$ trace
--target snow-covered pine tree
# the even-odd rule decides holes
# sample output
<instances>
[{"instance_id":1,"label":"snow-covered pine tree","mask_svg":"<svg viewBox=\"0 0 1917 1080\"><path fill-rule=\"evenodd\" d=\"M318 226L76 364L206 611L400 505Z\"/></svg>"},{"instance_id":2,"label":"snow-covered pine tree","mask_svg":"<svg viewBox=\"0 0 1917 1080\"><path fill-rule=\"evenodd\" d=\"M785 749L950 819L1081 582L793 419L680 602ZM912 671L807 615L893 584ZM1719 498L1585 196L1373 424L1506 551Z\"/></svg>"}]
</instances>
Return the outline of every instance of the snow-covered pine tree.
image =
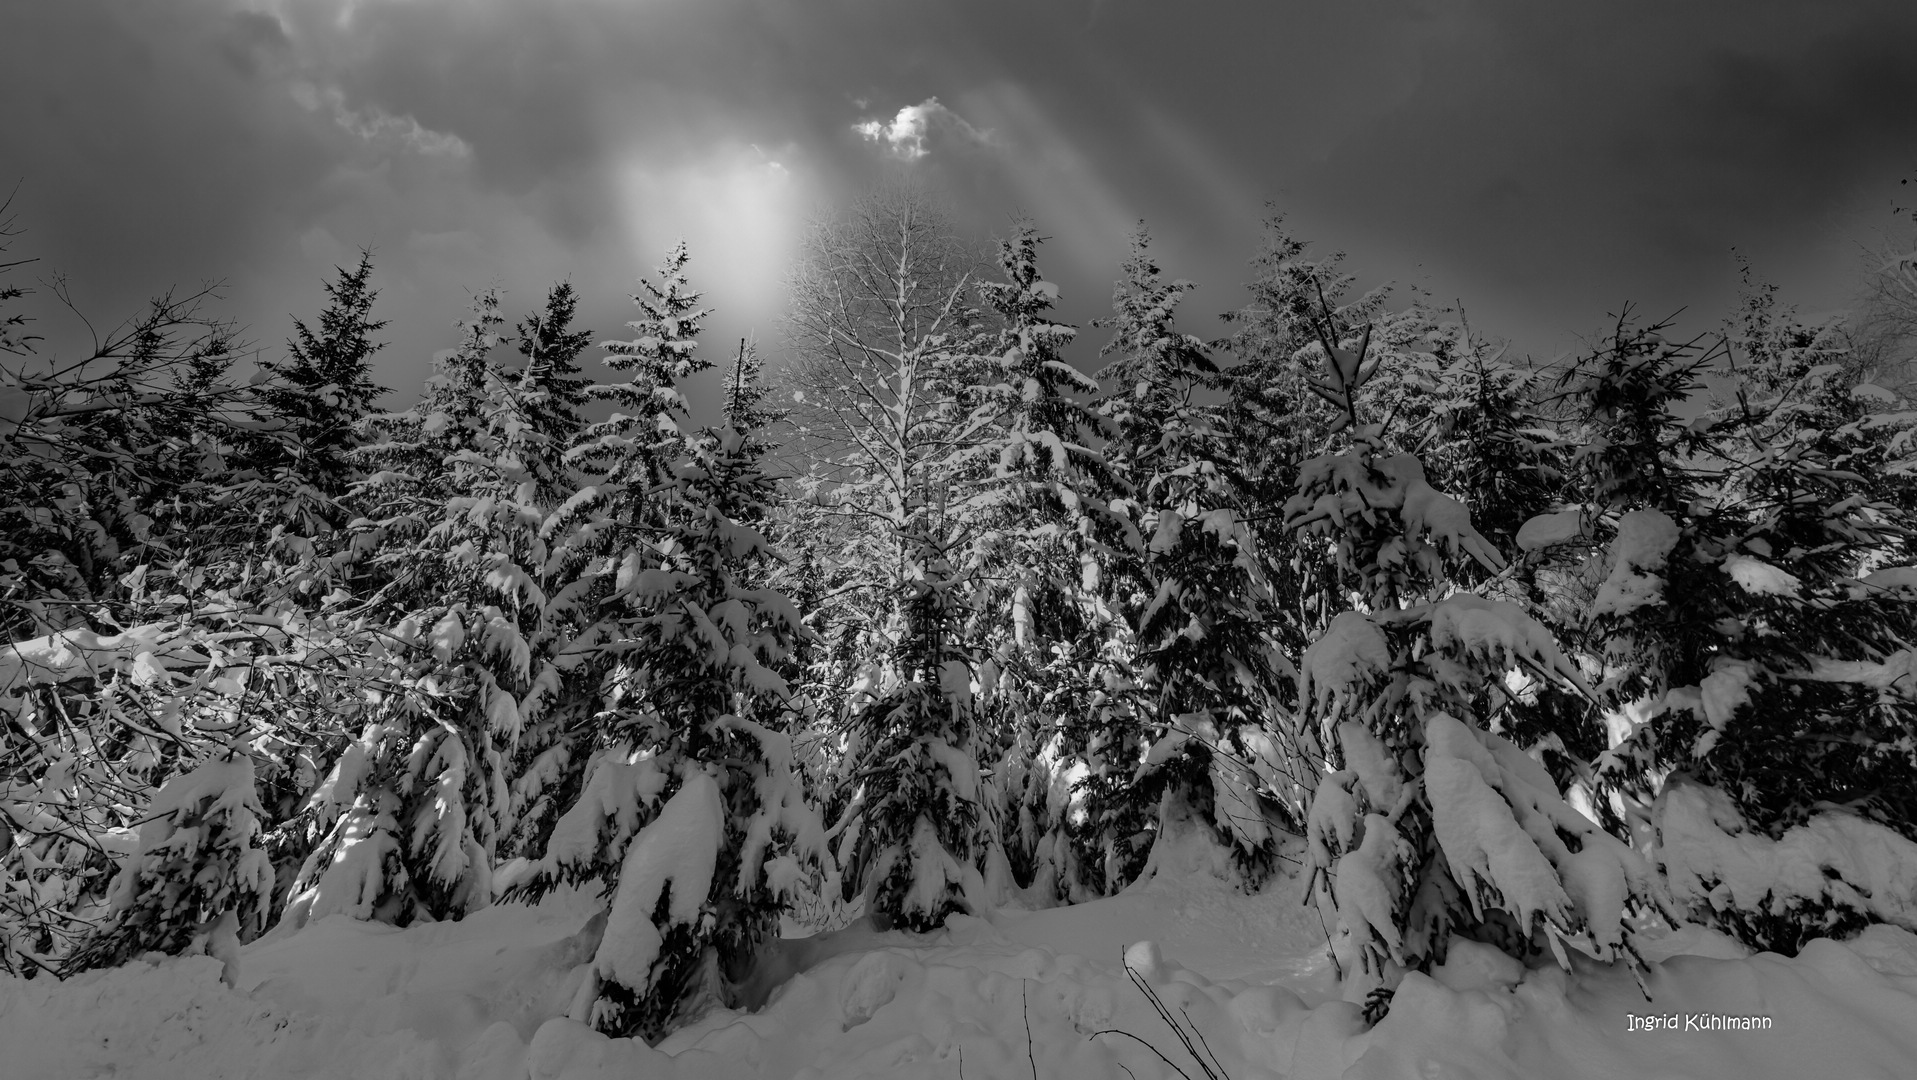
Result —
<instances>
[{"instance_id":1,"label":"snow-covered pine tree","mask_svg":"<svg viewBox=\"0 0 1917 1080\"><path fill-rule=\"evenodd\" d=\"M1916 522L1897 497L1899 417L1877 414L1870 387L1846 388L1835 328L1807 327L1773 308L1769 290L1747 288L1742 323L1718 345L1666 341L1659 326L1636 328L1622 320L1607 342L1579 367L1586 529L1564 540L1573 550L1597 548L1585 649L1605 668L1602 689L1617 718L1611 748L1598 760L1599 809L1619 814L1653 853L1667 917L1708 922L1759 948L1793 952L1809 937L1853 931L1872 921L1917 925L1917 908L1890 883L1917 870L1917 788L1908 736L1914 705L1901 687L1915 615L1903 587ZM1729 360L1730 400L1701 418L1679 413L1720 354Z\"/></svg>"},{"instance_id":2,"label":"snow-covered pine tree","mask_svg":"<svg viewBox=\"0 0 1917 1080\"><path fill-rule=\"evenodd\" d=\"M517 454L536 487L540 503L555 507L575 492L564 456L578 440L586 425L582 411L590 400L590 381L581 375L577 360L592 340L590 331L572 329L579 297L570 282L560 282L550 289L541 309L521 321L516 327L518 352L525 358L513 391L513 400L524 419L519 436L522 445Z\"/></svg>"},{"instance_id":3,"label":"snow-covered pine tree","mask_svg":"<svg viewBox=\"0 0 1917 1080\"><path fill-rule=\"evenodd\" d=\"M560 680L547 653L561 651L566 637L546 631L553 597L584 560L554 560L547 527L552 497L529 462L545 461L548 483L562 482L558 450L576 429L566 426L567 408L550 409L546 386L567 339L570 293L554 290L546 310L528 321L535 351L548 350L512 380L489 357L502 341L497 299L490 291L477 297L460 345L445 356L420 405L384 422L396 438L366 449L366 458L411 469L377 471L359 490L373 517L360 519L358 543L376 550L371 562L386 578L377 615L393 621L374 652L380 674L368 691L373 703L359 739L348 745L308 802L310 826L325 831L293 882L287 915L294 925L334 911L401 924L418 917L451 918L490 903L496 842L510 825L506 756L520 739L525 713L543 705L534 671L545 677L549 694Z\"/></svg>"},{"instance_id":4,"label":"snow-covered pine tree","mask_svg":"<svg viewBox=\"0 0 1917 1080\"><path fill-rule=\"evenodd\" d=\"M1566 964L1565 944L1606 960L1631 950L1623 906L1647 897L1648 875L1637 854L1567 803L1547 771L1497 730L1512 700L1508 673L1581 687L1581 674L1523 603L1466 591L1456 567L1467 559L1496 574L1506 561L1473 526L1465 506L1431 486L1416 455L1384 451L1382 430L1358 420L1358 395L1377 368L1366 333L1341 341L1329 318L1323 320L1309 387L1342 414L1349 447L1307 460L1287 514L1288 525L1333 544L1339 588L1359 604L1333 618L1300 661L1301 737L1315 737L1335 771L1316 779L1306 835L1314 898L1342 932L1337 947L1349 997L1364 999L1373 1018L1405 972L1442 961L1451 937L1462 934L1528 957L1547 949Z\"/></svg>"},{"instance_id":5,"label":"snow-covered pine tree","mask_svg":"<svg viewBox=\"0 0 1917 1080\"><path fill-rule=\"evenodd\" d=\"M676 463L686 450L684 402L677 381L711 365L696 354L698 333L707 315L685 272L691 256L682 241L670 248L663 263L632 297L641 317L626 324L634 338L601 342L605 364L627 378L586 387L586 400L612 403L611 416L580 428L563 456L579 486L574 494L548 520L570 538L551 552L569 559L588 557L573 584L554 595L565 604L563 624L572 627L573 642L539 670L540 695L556 708L545 721L535 720L511 793L519 830L512 846L539 863L513 885L511 895L539 896L560 879L616 882L620 858L635 831L656 809L664 775L651 757L662 733L638 731L636 717L644 713L620 706L632 667L621 663L619 616L611 607L615 591L657 565ZM601 807L591 847L570 854L564 867L554 863L555 852L584 841L551 839L558 828L593 806ZM594 710L590 719L573 715L586 707Z\"/></svg>"},{"instance_id":6,"label":"snow-covered pine tree","mask_svg":"<svg viewBox=\"0 0 1917 1080\"><path fill-rule=\"evenodd\" d=\"M785 597L763 585L770 550L759 527L774 489L757 467L758 448L729 427L671 445L656 438L613 446L637 460L607 463L609 475L665 478L646 494L646 529L618 558L606 599L618 624L605 648L612 659L604 711L595 718L594 750L577 799L552 827L541 857L515 892L536 896L560 882L600 882L609 892L606 930L573 1015L612 1035L657 1039L717 1003L735 1004L734 985L746 976L795 888L817 871L824 831L803 797L793 765L791 742L776 723L788 690L776 672L801 629L797 611ZM687 415L671 385L676 373L696 369L697 295L686 286L684 246L674 250L631 347L617 354L649 381L644 399L658 406L656 431L683 432Z\"/></svg>"},{"instance_id":7,"label":"snow-covered pine tree","mask_svg":"<svg viewBox=\"0 0 1917 1080\"><path fill-rule=\"evenodd\" d=\"M587 392L592 400L610 404L615 411L608 419L588 425L568 452L568 459L593 480L594 494L581 508L607 515L622 529L642 530L647 527L647 492L671 482L671 464L684 447L683 417L684 400L676 385L712 364L696 355L698 331L711 310L699 308L700 294L692 289L684 271L691 257L682 241L671 248L652 280L641 279L641 291L632 296L643 317L627 324L638 336L630 341L603 341L604 363L625 376L624 381L592 385Z\"/></svg>"},{"instance_id":8,"label":"snow-covered pine tree","mask_svg":"<svg viewBox=\"0 0 1917 1080\"><path fill-rule=\"evenodd\" d=\"M1246 305L1219 317L1234 329L1228 338L1213 344L1236 361L1219 372L1225 397L1221 421L1235 456L1238 498L1255 537L1278 617L1266 626L1286 656L1298 656L1332 615L1325 592L1309 587L1326 570L1322 548L1301 544L1284 523L1283 505L1296 491L1299 465L1325 448L1337 412L1306 387L1306 366L1297 358L1315 339L1312 323L1321 296L1332 306L1334 322L1347 328L1365 325L1380 313L1384 297L1376 289L1347 304L1344 298L1356 280L1341 269L1343 253L1312 258L1308 243L1295 237L1283 214L1268 206L1258 251L1250 261L1254 277L1244 285L1250 295Z\"/></svg>"},{"instance_id":9,"label":"snow-covered pine tree","mask_svg":"<svg viewBox=\"0 0 1917 1080\"><path fill-rule=\"evenodd\" d=\"M1128 519L1131 548L1107 588L1131 626L1130 659L1139 700L1130 714L1139 726L1106 733L1100 748L1112 767L1093 770L1087 808L1099 821L1107 868L1105 889L1114 889L1147 870L1148 849L1137 841L1147 829L1164 838L1195 825L1221 843L1247 886L1261 882L1274 866L1279 826L1301 810L1293 759L1273 721L1282 715L1281 672L1287 664L1269 636L1272 597L1237 490L1234 456L1216 409L1199 396L1218 374L1205 343L1174 328L1174 310L1192 284L1163 281L1141 222L1113 296L1114 316L1098 323L1115 331L1103 354L1117 356L1099 374L1109 388L1099 407L1116 428L1105 452L1120 481L1134 493L1109 505Z\"/></svg>"},{"instance_id":10,"label":"snow-covered pine tree","mask_svg":"<svg viewBox=\"0 0 1917 1080\"><path fill-rule=\"evenodd\" d=\"M260 391L268 416L283 422L292 438L266 464L309 491L280 511L295 534L310 539L345 524L345 516L332 503L341 498L357 475L349 453L357 443L356 426L384 390L371 379L371 359L384 345L373 339L387 324L370 316L378 294L370 282L372 267L370 252L363 251L354 269L336 268L336 280L325 285L329 301L314 328L296 319L294 337L287 342L287 359L261 361L260 366L271 378Z\"/></svg>"},{"instance_id":11,"label":"snow-covered pine tree","mask_svg":"<svg viewBox=\"0 0 1917 1080\"><path fill-rule=\"evenodd\" d=\"M368 555L361 570L369 575L368 586L420 590L404 582L422 572L418 562L395 554L408 545L423 542L427 533L442 522L446 500L464 493L469 476L459 471L463 453L481 448L485 431L485 409L496 375L489 355L502 342L498 293L489 289L474 297L469 318L454 324L460 336L459 344L434 356L434 374L427 379L420 400L399 413L369 415L361 423L362 443L351 456L367 475L354 489L353 500L360 516L351 523L354 550Z\"/></svg>"},{"instance_id":12,"label":"snow-covered pine tree","mask_svg":"<svg viewBox=\"0 0 1917 1080\"><path fill-rule=\"evenodd\" d=\"M450 465L454 455L477 444L483 431L483 413L494 371L488 355L500 344L502 319L498 291L489 289L474 296L469 317L455 324L460 336L459 344L434 356L434 373L427 379L420 400L401 413L368 415L362 422L362 445L355 450L358 462L379 478L370 491L378 496L385 485L404 480L421 486L421 493L434 500L453 493Z\"/></svg>"},{"instance_id":13,"label":"snow-covered pine tree","mask_svg":"<svg viewBox=\"0 0 1917 1080\"><path fill-rule=\"evenodd\" d=\"M620 716L608 734L621 746L632 746L677 788L625 849L616 877L606 938L594 961L599 1000L590 1019L603 1031L655 1040L716 1004L737 1005L736 986L748 975L799 886L816 872L824 852L823 826L803 796L790 741L778 721L788 688L775 671L801 630L798 612L784 596L762 585L769 548L756 525L772 492L744 435L728 427L697 440L675 470L671 518L657 565L621 582L618 594L632 612L621 633ZM604 810L583 802L556 829L546 862L560 868L591 866L588 835L578 827Z\"/></svg>"},{"instance_id":14,"label":"snow-covered pine tree","mask_svg":"<svg viewBox=\"0 0 1917 1080\"><path fill-rule=\"evenodd\" d=\"M876 926L924 932L940 927L951 913L981 914L992 907L981 871L990 846L976 749L975 656L964 641L973 589L952 560L952 538L941 507L917 506L898 533L904 563L893 647L854 690L849 725L855 734L845 766L857 778L852 835L840 848L847 888L859 891Z\"/></svg>"},{"instance_id":15,"label":"snow-covered pine tree","mask_svg":"<svg viewBox=\"0 0 1917 1080\"><path fill-rule=\"evenodd\" d=\"M1422 433L1419 439L1401 438L1428 468L1430 486L1454 494L1470 512L1472 524L1495 551L1514 553L1507 574L1473 561L1450 568L1460 582L1494 599L1518 600L1561 641L1576 640L1585 615L1561 563L1536 550L1541 535L1548 547L1550 526L1579 520L1570 460L1572 450L1558 406L1549 406L1550 372L1506 360L1506 348L1479 341L1462 319L1438 326L1427 335L1428 354L1408 353L1398 368L1382 367L1377 377L1402 384L1379 398L1394 397L1399 424ZM1588 695L1563 680L1526 679L1500 712L1498 731L1540 760L1562 788L1588 788L1589 764L1604 747L1604 734Z\"/></svg>"},{"instance_id":16,"label":"snow-covered pine tree","mask_svg":"<svg viewBox=\"0 0 1917 1080\"><path fill-rule=\"evenodd\" d=\"M769 428L785 419L790 411L771 407L767 402L772 390L764 384L763 367L756 341L742 337L738 351L724 378L721 413L726 425L744 434L762 447L769 447L772 443Z\"/></svg>"},{"instance_id":17,"label":"snow-covered pine tree","mask_svg":"<svg viewBox=\"0 0 1917 1080\"><path fill-rule=\"evenodd\" d=\"M1518 533L1526 522L1554 507L1568 496L1568 450L1555 423L1536 402L1544 396L1548 377L1541 369L1517 365L1507 358L1508 346L1481 342L1462 320L1432 328L1422 343L1430 352L1418 355L1416 368L1395 374L1382 368L1380 378L1393 378L1403 399L1422 398L1420 404L1394 403L1403 424L1424 434L1408 447L1426 463L1436 487L1457 492L1472 512L1473 525L1501 551L1519 547Z\"/></svg>"},{"instance_id":18,"label":"snow-covered pine tree","mask_svg":"<svg viewBox=\"0 0 1917 1080\"><path fill-rule=\"evenodd\" d=\"M1067 834L1069 797L1059 783L1076 759L1065 746L1082 746L1100 720L1101 696L1091 692L1114 655L1108 645L1128 629L1102 600L1098 570L1114 550L1126 550L1123 520L1108 513L1105 501L1116 492L1114 477L1094 445L1109 425L1091 406L1099 385L1063 360L1062 351L1077 335L1076 328L1053 321L1058 287L1041 276L1036 259L1042 238L1029 220L999 245L1002 280L980 283L981 298L1001 323L983 351L992 364L974 393L973 423L980 431L977 444L961 452L961 460L975 463L962 510L977 523L968 559L986 588L986 609L1010 612L1010 621L987 620L977 708L980 752L993 762L986 790L1006 863L987 866L995 894L1012 884L1033 889L1026 899L1046 903L1084 890ZM1010 871L1011 882L996 879L1000 870Z\"/></svg>"},{"instance_id":19,"label":"snow-covered pine tree","mask_svg":"<svg viewBox=\"0 0 1917 1080\"><path fill-rule=\"evenodd\" d=\"M1327 308L1340 337L1389 320L1389 290L1383 285L1347 300L1358 279L1343 268L1344 252L1312 256L1309 242L1298 239L1282 213L1269 206L1258 253L1249 261L1255 275L1245 286L1251 297L1244 306L1220 317L1235 330L1220 344L1237 362L1221 372L1221 382L1229 395L1225 421L1247 446L1241 447L1252 479L1269 476L1276 493L1270 497L1275 509L1293 492L1297 465L1322 450L1327 432L1338 422L1339 411L1309 390L1306 355L1316 345L1318 322ZM1281 524L1268 527L1277 551L1286 548ZM1388 337L1374 329L1374 338Z\"/></svg>"},{"instance_id":20,"label":"snow-covered pine tree","mask_svg":"<svg viewBox=\"0 0 1917 1080\"><path fill-rule=\"evenodd\" d=\"M579 373L577 359L591 341L589 332L572 329L578 298L569 282L551 288L542 309L518 324L518 351L527 359L500 405L510 405L499 424L507 460L515 463L514 494L528 481L534 485L532 504L543 515L536 534L544 555L536 576L549 593L527 639L531 677L519 699L519 732L508 743L510 786L509 835L502 834L502 855L525 857L542 848L556 818L578 792L607 661L598 648L612 630L599 607L607 592L605 547L584 508L595 496L568 456L581 439L587 423L581 411L590 396L590 382Z\"/></svg>"},{"instance_id":21,"label":"snow-covered pine tree","mask_svg":"<svg viewBox=\"0 0 1917 1080\"><path fill-rule=\"evenodd\" d=\"M1314 585L1329 574L1328 552L1322 544L1304 543L1285 525L1283 507L1296 490L1300 465L1330 447L1336 426L1344 422L1339 410L1309 388L1310 356L1317 347L1321 321L1328 319L1337 340L1356 339L1369 331L1368 353L1379 361L1377 376L1366 384L1355 407L1361 422L1381 422L1407 409L1429 417L1427 397L1445 368L1430 354L1435 322L1419 296L1397 311L1390 306L1392 287L1388 282L1356 294L1357 277L1344 268L1344 253L1315 254L1309 243L1298 238L1282 213L1270 208L1244 306L1220 317L1235 330L1215 346L1228 350L1237 362L1221 371L1219 380L1228 396L1222 418L1238 463L1238 494L1256 538L1277 608L1284 615L1268 627L1288 655L1299 655L1341 608L1333 594ZM1424 452L1436 425L1387 424L1388 433L1407 433L1406 451Z\"/></svg>"},{"instance_id":22,"label":"snow-covered pine tree","mask_svg":"<svg viewBox=\"0 0 1917 1080\"><path fill-rule=\"evenodd\" d=\"M272 866L260 843L263 810L257 799L253 759L236 747L168 780L146 807L137 846L117 873L109 894L107 918L66 961L66 972L119 964L148 952L177 954L197 947L224 961L229 985L235 980L241 934L253 935L263 927L273 884Z\"/></svg>"}]
</instances>

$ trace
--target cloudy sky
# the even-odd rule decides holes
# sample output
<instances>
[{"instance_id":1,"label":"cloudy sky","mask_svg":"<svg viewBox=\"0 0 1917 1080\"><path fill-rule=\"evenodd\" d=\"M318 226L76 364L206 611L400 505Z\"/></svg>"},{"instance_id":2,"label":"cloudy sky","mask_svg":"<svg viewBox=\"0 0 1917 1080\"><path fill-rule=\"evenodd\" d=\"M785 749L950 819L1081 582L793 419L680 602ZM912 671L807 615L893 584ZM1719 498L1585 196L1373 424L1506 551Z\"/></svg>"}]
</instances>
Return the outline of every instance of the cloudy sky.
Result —
<instances>
[{"instance_id":1,"label":"cloudy sky","mask_svg":"<svg viewBox=\"0 0 1917 1080\"><path fill-rule=\"evenodd\" d=\"M631 282L678 236L690 241L694 276L718 311L708 340L776 339L781 279L803 220L894 169L922 173L982 233L1002 232L1017 211L1038 220L1068 317L1081 323L1104 312L1129 223L1145 217L1168 272L1197 281L1186 328L1214 334L1213 314L1238 305L1264 201L1274 201L1308 239L1350 252L1353 268L1464 301L1475 327L1551 356L1628 300L1660 313L1688 304L1695 329L1716 321L1735 288L1733 245L1810 311L1846 303L1862 249L1893 227L1897 179L1917 171L1917 6L1906 0L1615 0L1581 5L1512 0L447 0L7 0L0 52L0 185L18 182L15 254L40 257L28 274L65 273L86 312L109 323L167 284L225 280L224 310L277 350L296 315L312 317L332 267L371 245L390 339L380 376L410 398L473 290L502 285L516 314L563 276L582 289L586 325L610 338L628 317ZM62 324L44 312L50 347L65 347Z\"/></svg>"}]
</instances>

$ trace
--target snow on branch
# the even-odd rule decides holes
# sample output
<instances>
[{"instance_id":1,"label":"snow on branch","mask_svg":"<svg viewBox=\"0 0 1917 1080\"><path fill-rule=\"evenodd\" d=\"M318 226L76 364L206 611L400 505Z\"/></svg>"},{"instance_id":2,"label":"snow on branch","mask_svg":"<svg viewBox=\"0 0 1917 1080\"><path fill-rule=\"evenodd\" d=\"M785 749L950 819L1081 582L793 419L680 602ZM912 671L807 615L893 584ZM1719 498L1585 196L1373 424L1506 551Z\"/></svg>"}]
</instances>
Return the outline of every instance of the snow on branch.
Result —
<instances>
[{"instance_id":1,"label":"snow on branch","mask_svg":"<svg viewBox=\"0 0 1917 1080\"><path fill-rule=\"evenodd\" d=\"M1624 936L1623 906L1629 897L1647 895L1648 873L1638 854L1566 803L1543 766L1501 736L1474 729L1445 713L1436 713L1426 723L1425 789L1431 805L1434 832L1452 873L1480 918L1489 906L1507 911L1527 933L1544 927L1560 963L1568 966L1559 941L1566 941L1598 959L1617 960Z\"/></svg>"}]
</instances>

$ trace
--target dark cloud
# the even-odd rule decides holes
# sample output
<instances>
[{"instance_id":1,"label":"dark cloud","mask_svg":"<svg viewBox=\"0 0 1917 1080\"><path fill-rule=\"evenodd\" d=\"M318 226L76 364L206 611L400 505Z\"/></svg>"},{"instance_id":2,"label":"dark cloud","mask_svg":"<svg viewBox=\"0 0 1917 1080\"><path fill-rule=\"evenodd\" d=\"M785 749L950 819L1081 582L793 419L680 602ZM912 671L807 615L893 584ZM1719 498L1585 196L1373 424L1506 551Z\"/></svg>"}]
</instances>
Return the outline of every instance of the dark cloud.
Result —
<instances>
[{"instance_id":1,"label":"dark cloud","mask_svg":"<svg viewBox=\"0 0 1917 1080\"><path fill-rule=\"evenodd\" d=\"M285 337L288 313L311 313L330 264L374 244L394 340L388 383L416 382L470 290L502 283L522 307L559 275L581 285L591 326L614 331L630 315L621 297L670 240L685 234L718 317L713 336L771 332L797 220L897 168L930 176L979 232L1000 231L1022 210L1050 233L1069 318L1099 314L1132 220L1148 218L1169 272L1203 281L1193 315L1235 305L1263 199L1276 198L1307 235L1353 251L1353 264L1467 300L1476 321L1540 344L1632 298L1655 306L1719 303L1732 281L1725 250L1739 244L1790 285L1841 300L1840 242L1911 160L1917 13L1907 2L1629 2L1571 7L1505 0L1383 0L1176 5L1146 2L670 0L177 0L169 5L63 0L12 13L0 97L11 105L0 176L23 176L24 247L71 273L82 297L117 311L170 281L230 278L232 306L267 344ZM876 142L853 127L870 120L883 126Z\"/></svg>"},{"instance_id":2,"label":"dark cloud","mask_svg":"<svg viewBox=\"0 0 1917 1080\"><path fill-rule=\"evenodd\" d=\"M1618 4L1569 9L1489 3L1459 6L1419 55L1417 87L1400 104L1350 133L1325 161L1298 174L1292 187L1321 220L1355 227L1339 233L1390 263L1436 266L1440 287L1500 313L1513 331L1542 346L1557 330L1584 329L1628 299L1661 310L1685 304L1713 319L1734 283L1727 252L1734 245L1760 253L1760 266L1826 303L1841 299L1847 253L1837 232L1866 227L1858 216L1878 206L1917 125L1895 102L1910 100L1917 12L1898 5L1720 4Z\"/></svg>"},{"instance_id":3,"label":"dark cloud","mask_svg":"<svg viewBox=\"0 0 1917 1080\"><path fill-rule=\"evenodd\" d=\"M1656 148L1668 155L1681 200L1714 207L1725 219L1747 225L1830 205L1848 195L1860 176L1917 162L1917 12L1913 9L1902 19L1878 18L1808 42L1798 53L1761 56L1725 50L1714 52L1693 80L1678 86L1671 99L1681 126L1660 129Z\"/></svg>"},{"instance_id":4,"label":"dark cloud","mask_svg":"<svg viewBox=\"0 0 1917 1080\"><path fill-rule=\"evenodd\" d=\"M21 249L71 273L80 296L118 310L170 280L198 280L248 273L275 243L284 243L286 199L327 159L325 146L284 93L272 94L267 75L286 46L271 21L188 3L176 18L155 5L129 5L77 0L71 3L23 5L10 13L8 59L0 65L0 99L9 102L8 133L0 144L0 176L22 181L17 208L29 230Z\"/></svg>"}]
</instances>

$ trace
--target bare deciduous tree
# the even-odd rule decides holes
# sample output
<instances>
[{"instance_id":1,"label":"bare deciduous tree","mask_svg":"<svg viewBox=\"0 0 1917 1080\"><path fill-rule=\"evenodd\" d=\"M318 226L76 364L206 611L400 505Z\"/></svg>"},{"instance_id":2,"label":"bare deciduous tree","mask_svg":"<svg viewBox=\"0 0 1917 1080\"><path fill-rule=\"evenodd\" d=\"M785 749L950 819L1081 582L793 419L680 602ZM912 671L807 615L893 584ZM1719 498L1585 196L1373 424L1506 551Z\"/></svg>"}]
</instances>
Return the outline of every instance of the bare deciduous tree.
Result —
<instances>
[{"instance_id":1,"label":"bare deciduous tree","mask_svg":"<svg viewBox=\"0 0 1917 1080\"><path fill-rule=\"evenodd\" d=\"M1856 367L1880 385L1908 396L1917 390L1917 250L1895 250L1899 245L1889 245L1869 256L1863 296L1854 317L1852 344Z\"/></svg>"},{"instance_id":2,"label":"bare deciduous tree","mask_svg":"<svg viewBox=\"0 0 1917 1080\"><path fill-rule=\"evenodd\" d=\"M924 497L928 466L949 452L956 404L954 349L978 330L981 317L970 301L983 264L983 251L962 238L948 213L924 187L899 180L859 198L841 212L813 222L789 282L790 305L784 328L788 360L780 376L796 430L787 457L836 483L867 483L877 498L870 508L895 524L903 523L908 505Z\"/></svg>"}]
</instances>

